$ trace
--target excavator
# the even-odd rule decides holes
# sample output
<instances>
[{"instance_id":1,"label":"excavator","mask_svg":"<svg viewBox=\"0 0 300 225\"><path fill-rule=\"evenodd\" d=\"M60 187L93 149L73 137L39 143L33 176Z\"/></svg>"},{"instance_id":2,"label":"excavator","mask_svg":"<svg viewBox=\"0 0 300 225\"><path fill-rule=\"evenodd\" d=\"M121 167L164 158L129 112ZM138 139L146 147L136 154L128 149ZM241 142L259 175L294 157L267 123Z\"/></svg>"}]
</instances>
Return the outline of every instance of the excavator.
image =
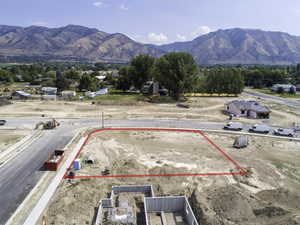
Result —
<instances>
[{"instance_id":1,"label":"excavator","mask_svg":"<svg viewBox=\"0 0 300 225\"><path fill-rule=\"evenodd\" d=\"M35 129L43 129L45 130L54 129L60 125L60 123L54 119L52 119L52 120L44 122L40 122L36 125Z\"/></svg>"}]
</instances>

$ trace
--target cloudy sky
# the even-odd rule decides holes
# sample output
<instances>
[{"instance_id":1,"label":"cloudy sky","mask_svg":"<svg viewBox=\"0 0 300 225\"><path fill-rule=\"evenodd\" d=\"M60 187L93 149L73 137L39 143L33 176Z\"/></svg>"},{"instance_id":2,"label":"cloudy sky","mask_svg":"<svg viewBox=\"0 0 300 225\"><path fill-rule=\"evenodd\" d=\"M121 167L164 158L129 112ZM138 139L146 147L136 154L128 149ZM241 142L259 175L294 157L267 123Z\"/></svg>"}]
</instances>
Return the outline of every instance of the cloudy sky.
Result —
<instances>
[{"instance_id":1,"label":"cloudy sky","mask_svg":"<svg viewBox=\"0 0 300 225\"><path fill-rule=\"evenodd\" d=\"M219 29L233 28L237 27L246 28L256 28L274 31L281 31L300 36L300 0L1 0L0 24L24 26L36 25L52 27L64 26L70 24L81 25L100 29L106 32L113 33L118 32L123 33L136 40L141 42L159 44L169 43L175 41L182 41L191 40L197 36Z\"/></svg>"}]
</instances>

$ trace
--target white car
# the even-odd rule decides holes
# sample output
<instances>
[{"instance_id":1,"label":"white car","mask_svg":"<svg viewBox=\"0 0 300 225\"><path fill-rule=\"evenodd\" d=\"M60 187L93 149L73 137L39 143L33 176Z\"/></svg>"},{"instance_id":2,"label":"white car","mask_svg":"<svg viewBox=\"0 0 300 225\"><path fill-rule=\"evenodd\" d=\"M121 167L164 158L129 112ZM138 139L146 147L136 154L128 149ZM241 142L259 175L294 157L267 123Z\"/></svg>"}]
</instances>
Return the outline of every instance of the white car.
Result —
<instances>
[{"instance_id":1,"label":"white car","mask_svg":"<svg viewBox=\"0 0 300 225\"><path fill-rule=\"evenodd\" d=\"M238 122L230 122L226 124L223 128L223 129L228 130L232 130L239 131L243 130L243 124Z\"/></svg>"},{"instance_id":2,"label":"white car","mask_svg":"<svg viewBox=\"0 0 300 225\"><path fill-rule=\"evenodd\" d=\"M270 131L270 127L266 126L268 125L260 124L256 124L254 125L249 128L249 132L261 133L268 134Z\"/></svg>"},{"instance_id":3,"label":"white car","mask_svg":"<svg viewBox=\"0 0 300 225\"><path fill-rule=\"evenodd\" d=\"M295 134L294 130L290 129L278 128L280 129L275 129L274 131L274 135L283 136L294 137L295 135Z\"/></svg>"},{"instance_id":4,"label":"white car","mask_svg":"<svg viewBox=\"0 0 300 225\"><path fill-rule=\"evenodd\" d=\"M294 129L295 132L300 131L300 125L296 125L295 124Z\"/></svg>"}]
</instances>

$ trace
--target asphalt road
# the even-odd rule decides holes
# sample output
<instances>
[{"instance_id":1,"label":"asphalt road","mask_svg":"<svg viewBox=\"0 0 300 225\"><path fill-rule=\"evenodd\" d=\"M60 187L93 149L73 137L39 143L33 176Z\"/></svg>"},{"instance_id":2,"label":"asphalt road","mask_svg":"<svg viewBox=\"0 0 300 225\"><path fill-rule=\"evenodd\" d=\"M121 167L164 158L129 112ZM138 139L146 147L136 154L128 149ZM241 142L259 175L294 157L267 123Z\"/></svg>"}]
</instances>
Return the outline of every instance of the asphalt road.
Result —
<instances>
[{"instance_id":1,"label":"asphalt road","mask_svg":"<svg viewBox=\"0 0 300 225\"><path fill-rule=\"evenodd\" d=\"M245 90L244 93L257 97L263 98L264 99L269 100L283 104L299 109L300 109L300 101L292 100L291 100L284 98L279 97L265 94L250 90Z\"/></svg>"},{"instance_id":2,"label":"asphalt road","mask_svg":"<svg viewBox=\"0 0 300 225\"><path fill-rule=\"evenodd\" d=\"M49 155L53 152L53 150L62 148L71 140L75 133L64 127L58 129L50 131L46 131L46 134L31 144L23 151L2 167L0 169L0 224L4 225L20 204L36 184L43 174L44 172L40 170L44 161L48 159Z\"/></svg>"},{"instance_id":3,"label":"asphalt road","mask_svg":"<svg viewBox=\"0 0 300 225\"><path fill-rule=\"evenodd\" d=\"M21 152L2 167L0 169L0 225L4 225L17 208L36 184L44 173L41 169L42 165L48 158L51 153L56 149L62 149L72 138L75 134L75 129L83 127L87 128L92 127L101 127L102 123L100 120L90 119L85 119L73 120L58 120L61 122L61 126L57 129L46 131L44 135L29 145ZM225 124L203 122L195 120L157 119L153 120L149 119L131 119L129 120L116 120L104 121L104 125L107 127L159 127L182 128L205 129L222 129ZM9 121L3 128L12 126L17 127L34 127L35 124L40 121L40 118L30 118L26 119L10 118L5 118ZM244 131L248 131L249 125L244 125Z\"/></svg>"}]
</instances>

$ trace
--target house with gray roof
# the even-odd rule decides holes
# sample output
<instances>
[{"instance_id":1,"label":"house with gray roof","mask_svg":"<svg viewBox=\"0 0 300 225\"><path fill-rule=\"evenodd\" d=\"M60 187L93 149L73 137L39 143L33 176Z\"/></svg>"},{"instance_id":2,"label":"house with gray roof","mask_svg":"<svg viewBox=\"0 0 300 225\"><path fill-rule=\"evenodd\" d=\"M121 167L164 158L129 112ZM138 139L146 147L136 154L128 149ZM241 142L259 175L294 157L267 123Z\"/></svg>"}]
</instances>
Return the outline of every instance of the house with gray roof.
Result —
<instances>
[{"instance_id":1,"label":"house with gray roof","mask_svg":"<svg viewBox=\"0 0 300 225\"><path fill-rule=\"evenodd\" d=\"M256 101L252 100L235 100L225 104L225 111L230 114L234 114L235 116L251 118L252 119L268 119L270 116L271 110L270 112L269 108Z\"/></svg>"}]
</instances>

